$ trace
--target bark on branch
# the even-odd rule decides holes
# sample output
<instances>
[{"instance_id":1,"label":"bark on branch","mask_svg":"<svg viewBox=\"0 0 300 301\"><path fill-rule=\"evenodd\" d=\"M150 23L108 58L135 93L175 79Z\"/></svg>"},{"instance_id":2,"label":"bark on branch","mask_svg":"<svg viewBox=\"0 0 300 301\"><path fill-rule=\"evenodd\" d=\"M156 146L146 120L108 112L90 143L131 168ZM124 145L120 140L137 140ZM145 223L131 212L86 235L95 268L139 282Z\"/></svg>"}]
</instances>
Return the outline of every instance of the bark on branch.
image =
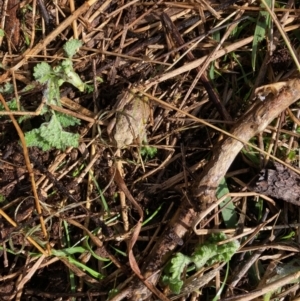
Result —
<instances>
[{"instance_id":1,"label":"bark on branch","mask_svg":"<svg viewBox=\"0 0 300 301\"><path fill-rule=\"evenodd\" d=\"M265 129L269 123L279 115L283 111L300 98L300 79L295 79L289 81L261 87L257 92L264 101L257 100L254 106L239 119L233 128L230 133L239 140L229 137L226 138L214 147L213 156L211 160L206 166L203 171L198 177L198 181L196 181L192 191L193 195L192 197L198 201L202 208L215 201L215 193L220 181L225 175L228 169L237 155L243 147L243 143L238 140L247 141L248 141L254 136ZM192 208L188 208L187 201L182 200L181 205L146 260L141 264L143 276L155 285L160 277L160 269L170 257L174 250L198 219L196 211ZM138 278L127 290L130 294L131 300L140 301L149 297L151 293ZM117 297L112 300L120 300L121 296Z\"/></svg>"}]
</instances>

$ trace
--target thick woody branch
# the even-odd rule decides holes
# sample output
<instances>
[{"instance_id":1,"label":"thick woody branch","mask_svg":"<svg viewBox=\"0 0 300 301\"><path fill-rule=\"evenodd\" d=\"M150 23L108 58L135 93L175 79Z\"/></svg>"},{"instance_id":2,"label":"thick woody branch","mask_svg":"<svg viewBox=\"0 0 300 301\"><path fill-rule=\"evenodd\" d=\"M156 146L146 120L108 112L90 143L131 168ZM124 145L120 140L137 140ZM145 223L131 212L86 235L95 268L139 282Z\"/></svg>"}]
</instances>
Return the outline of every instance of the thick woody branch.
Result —
<instances>
[{"instance_id":1,"label":"thick woody branch","mask_svg":"<svg viewBox=\"0 0 300 301\"><path fill-rule=\"evenodd\" d=\"M279 114L300 98L300 79L295 79L286 82L265 86L257 90L257 93L263 101L257 100L253 107L241 117L233 128L230 133L238 139L227 137L214 147L213 156L200 175L193 188L193 197L200 203L202 208L215 201L215 193L220 181L225 175L237 155L243 147L243 143L238 140L247 141L258 133L264 130L270 122L276 118ZM144 277L154 284L156 284L160 275L160 270L172 254L175 248L182 243L182 239L195 223L199 222L199 218L195 210L187 205L188 201L182 200L182 203L163 234L146 260L142 265L142 273ZM151 293L138 279L130 286L131 300L143 300L149 297Z\"/></svg>"}]
</instances>

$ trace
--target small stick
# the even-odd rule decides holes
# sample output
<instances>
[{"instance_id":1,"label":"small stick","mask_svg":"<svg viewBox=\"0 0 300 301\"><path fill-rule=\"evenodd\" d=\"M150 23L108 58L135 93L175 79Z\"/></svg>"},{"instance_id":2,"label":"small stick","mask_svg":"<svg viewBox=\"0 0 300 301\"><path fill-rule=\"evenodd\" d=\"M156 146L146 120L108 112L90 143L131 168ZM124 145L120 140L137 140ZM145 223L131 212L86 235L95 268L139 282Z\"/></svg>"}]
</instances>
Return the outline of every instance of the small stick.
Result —
<instances>
[{"instance_id":1,"label":"small stick","mask_svg":"<svg viewBox=\"0 0 300 301\"><path fill-rule=\"evenodd\" d=\"M46 240L48 239L48 236L44 221L40 204L36 187L34 176L34 174L29 157L28 150L26 144L24 135L21 129L13 115L12 113L11 115L9 115L17 131L21 141L23 148L24 156L26 165L30 178L32 187L32 191L34 196L35 201L36 209L39 215L40 222L42 231ZM0 93L0 100L6 111L10 111L4 99ZM51 248L49 243L47 240L47 249L49 256L51 253ZM45 255L45 251L40 248L38 249ZM36 246L36 244L32 239L30 239L31 244L33 241L35 246ZM29 240L28 236L27 239Z\"/></svg>"},{"instance_id":2,"label":"small stick","mask_svg":"<svg viewBox=\"0 0 300 301\"><path fill-rule=\"evenodd\" d=\"M44 0L38 0L39 9L46 26L47 28L50 24L50 17L45 5L43 1Z\"/></svg>"}]
</instances>

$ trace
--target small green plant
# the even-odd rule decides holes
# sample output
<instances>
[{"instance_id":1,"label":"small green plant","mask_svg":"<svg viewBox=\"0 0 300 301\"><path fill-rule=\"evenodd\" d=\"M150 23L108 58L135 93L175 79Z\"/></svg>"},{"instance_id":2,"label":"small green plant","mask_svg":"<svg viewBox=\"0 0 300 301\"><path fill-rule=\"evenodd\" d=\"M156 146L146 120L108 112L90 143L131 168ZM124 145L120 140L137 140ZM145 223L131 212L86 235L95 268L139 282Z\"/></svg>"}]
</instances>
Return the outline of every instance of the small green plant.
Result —
<instances>
[{"instance_id":1,"label":"small green plant","mask_svg":"<svg viewBox=\"0 0 300 301\"><path fill-rule=\"evenodd\" d=\"M228 262L235 253L239 247L239 244L237 240L233 241L220 245L217 243L226 239L226 235L222 233L218 234L213 234L203 245L197 246L192 256L188 256L181 253L176 253L174 257L169 262L164 270L164 275L162 279L163 283L170 286L169 287L174 294L179 294L183 285L183 281L181 280L181 276L184 270L188 265L193 264L196 268L198 270L206 265L209 266L214 264L218 262Z\"/></svg>"},{"instance_id":2,"label":"small green plant","mask_svg":"<svg viewBox=\"0 0 300 301\"><path fill-rule=\"evenodd\" d=\"M0 194L0 203L4 203L6 199L4 195Z\"/></svg>"},{"instance_id":3,"label":"small green plant","mask_svg":"<svg viewBox=\"0 0 300 301\"><path fill-rule=\"evenodd\" d=\"M26 133L25 136L27 146L35 146L39 147L45 151L54 148L60 149L64 150L68 146L78 147L79 134L75 134L65 131L63 128L77 124L80 124L80 120L68 115L55 112L49 105L61 106L60 99L60 93L59 88L64 82L68 82L77 88L82 92L86 89L86 85L82 81L77 73L73 70L73 64L71 59L81 45L80 40L70 40L63 47L67 58L61 61L56 67L52 67L46 62L39 63L34 69L34 77L39 82L46 85L43 95L45 104L41 112L44 116L46 121L38 129L34 129Z\"/></svg>"},{"instance_id":4,"label":"small green plant","mask_svg":"<svg viewBox=\"0 0 300 301\"><path fill-rule=\"evenodd\" d=\"M151 159L155 157L157 153L157 148L153 147L151 147L146 145L141 148L141 156L144 157L145 162L146 161L149 159Z\"/></svg>"},{"instance_id":5,"label":"small green plant","mask_svg":"<svg viewBox=\"0 0 300 301\"><path fill-rule=\"evenodd\" d=\"M108 299L109 301L111 299L119 293L119 290L115 288L113 290L112 288L109 292Z\"/></svg>"},{"instance_id":6,"label":"small green plant","mask_svg":"<svg viewBox=\"0 0 300 301\"><path fill-rule=\"evenodd\" d=\"M12 101L7 102L7 104L8 108L12 111L16 111L17 109L17 103L14 98ZM4 111L5 109L3 105L2 104L1 102L0 105L0 111ZM1 94L1 89L0 92Z\"/></svg>"},{"instance_id":7,"label":"small green plant","mask_svg":"<svg viewBox=\"0 0 300 301\"><path fill-rule=\"evenodd\" d=\"M7 82L2 86L0 88L0 93L3 94L9 93L13 93L13 85L8 82ZM1 108L0 106L1 110L5 109L4 108L2 104L1 105L0 103Z\"/></svg>"}]
</instances>

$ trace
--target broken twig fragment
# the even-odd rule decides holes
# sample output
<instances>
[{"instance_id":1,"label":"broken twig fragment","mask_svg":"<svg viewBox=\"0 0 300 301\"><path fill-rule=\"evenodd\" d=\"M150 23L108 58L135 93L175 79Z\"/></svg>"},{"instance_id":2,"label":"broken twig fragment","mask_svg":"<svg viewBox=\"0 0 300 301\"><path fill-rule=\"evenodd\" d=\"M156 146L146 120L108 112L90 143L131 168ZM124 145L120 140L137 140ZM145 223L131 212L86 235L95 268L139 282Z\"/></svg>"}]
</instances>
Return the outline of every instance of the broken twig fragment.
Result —
<instances>
[{"instance_id":1,"label":"broken twig fragment","mask_svg":"<svg viewBox=\"0 0 300 301\"><path fill-rule=\"evenodd\" d=\"M258 133L263 131L271 121L275 119L279 114L300 98L300 79L294 79L289 81L274 84L261 87L256 91L260 93L260 98L264 98L264 101L257 101L252 108L241 117L231 131L231 135L236 137L237 139L229 137L219 142L219 144L214 147L213 156L198 178L193 189L193 194L202 209L207 207L207 205L215 201L215 195L216 189L237 155L243 147L243 143L237 140L248 141Z\"/></svg>"}]
</instances>

